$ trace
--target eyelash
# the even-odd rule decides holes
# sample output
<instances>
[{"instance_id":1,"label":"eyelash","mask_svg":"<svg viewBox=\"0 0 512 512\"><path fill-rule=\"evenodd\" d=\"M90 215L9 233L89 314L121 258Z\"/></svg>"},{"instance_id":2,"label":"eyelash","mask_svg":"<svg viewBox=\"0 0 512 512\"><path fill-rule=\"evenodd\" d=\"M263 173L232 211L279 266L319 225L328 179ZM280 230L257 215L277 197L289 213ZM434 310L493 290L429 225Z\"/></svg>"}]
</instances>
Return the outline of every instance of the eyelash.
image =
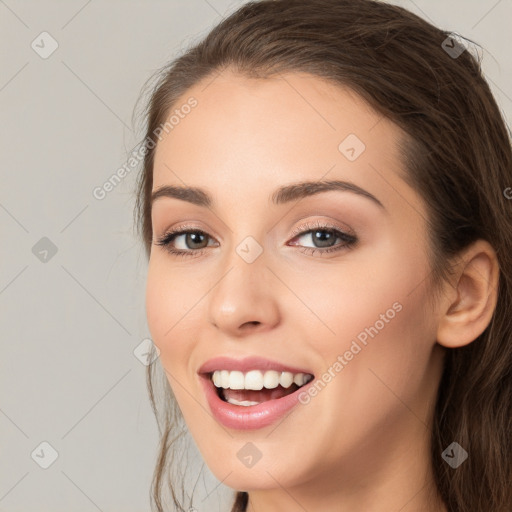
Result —
<instances>
[{"instance_id":1,"label":"eyelash","mask_svg":"<svg viewBox=\"0 0 512 512\"><path fill-rule=\"evenodd\" d=\"M318 231L323 231L331 234L344 241L344 244L339 245L325 249L299 246L302 253L312 255L317 252L324 253L331 253L350 248L356 244L358 240L356 236L341 231L335 227L318 222L313 224L307 223L292 232L292 240L300 235L303 236ZM204 235L210 237L207 233L192 226L181 226L181 227L167 232L159 239L154 244L164 247L166 251L176 256L185 257L196 257L200 256L205 252L206 248L194 250L176 250L170 245L174 240L178 236L191 233Z\"/></svg>"}]
</instances>

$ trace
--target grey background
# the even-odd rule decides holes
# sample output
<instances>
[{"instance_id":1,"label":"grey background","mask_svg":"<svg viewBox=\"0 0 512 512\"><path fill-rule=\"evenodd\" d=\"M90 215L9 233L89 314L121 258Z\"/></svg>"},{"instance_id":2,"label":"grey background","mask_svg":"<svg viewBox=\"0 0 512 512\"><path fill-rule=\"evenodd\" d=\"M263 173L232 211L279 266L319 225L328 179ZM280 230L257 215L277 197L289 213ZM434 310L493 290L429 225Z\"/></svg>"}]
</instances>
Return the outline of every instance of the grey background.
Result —
<instances>
[{"instance_id":1,"label":"grey background","mask_svg":"<svg viewBox=\"0 0 512 512\"><path fill-rule=\"evenodd\" d=\"M152 73L244 2L222 0L85 1L29 1L0 0L1 67L0 72L1 152L0 222L2 238L0 246L0 306L2 354L0 358L0 512L122 511L149 511L149 487L157 451L158 433L146 393L145 366L133 352L149 334L145 317L144 297L146 262L142 246L134 235L132 217L136 168L101 201L91 193L127 161L131 151L143 136L139 123L132 126L132 112L143 85ZM483 69L509 125L512 108L512 71L510 23L512 16L512 0L486 1L405 0L398 3L446 30L460 33L484 46ZM225 503L232 495L206 471L198 491L197 510L202 511L227 510ZM45 30L59 43L56 51L44 60L30 45ZM51 455L42 442L48 442L58 453L58 458L45 470L38 465ZM58 251L46 255L47 237Z\"/></svg>"}]
</instances>

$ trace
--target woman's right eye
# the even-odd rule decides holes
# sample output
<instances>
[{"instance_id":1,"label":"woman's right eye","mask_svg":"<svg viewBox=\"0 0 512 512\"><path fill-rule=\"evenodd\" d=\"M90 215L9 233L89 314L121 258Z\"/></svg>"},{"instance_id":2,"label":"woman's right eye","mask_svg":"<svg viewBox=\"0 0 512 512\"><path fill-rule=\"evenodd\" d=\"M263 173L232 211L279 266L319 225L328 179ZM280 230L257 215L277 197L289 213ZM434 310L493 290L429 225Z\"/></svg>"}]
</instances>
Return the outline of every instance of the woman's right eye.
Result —
<instances>
[{"instance_id":1,"label":"woman's right eye","mask_svg":"<svg viewBox=\"0 0 512 512\"><path fill-rule=\"evenodd\" d=\"M200 230L185 230L175 230L165 233L155 244L163 247L172 254L183 256L191 256L194 252L194 256L201 255L208 244L204 245L204 241L212 238L206 233ZM175 246L179 245L183 246L180 248Z\"/></svg>"}]
</instances>

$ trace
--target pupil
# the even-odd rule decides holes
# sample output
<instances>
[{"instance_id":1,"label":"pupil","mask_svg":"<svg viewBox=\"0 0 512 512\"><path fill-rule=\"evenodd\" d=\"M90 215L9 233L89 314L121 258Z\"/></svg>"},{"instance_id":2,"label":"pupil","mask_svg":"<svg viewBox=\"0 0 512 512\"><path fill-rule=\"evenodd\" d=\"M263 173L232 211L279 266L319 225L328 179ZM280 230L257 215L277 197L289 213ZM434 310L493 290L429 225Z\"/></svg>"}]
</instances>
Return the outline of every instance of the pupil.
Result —
<instances>
[{"instance_id":1,"label":"pupil","mask_svg":"<svg viewBox=\"0 0 512 512\"><path fill-rule=\"evenodd\" d=\"M329 243L331 238L333 238L333 234L326 231L315 231L314 236L315 242L319 242L320 243L319 247L330 247Z\"/></svg>"},{"instance_id":2,"label":"pupil","mask_svg":"<svg viewBox=\"0 0 512 512\"><path fill-rule=\"evenodd\" d=\"M187 245L192 245L196 243L201 243L201 242L200 238L203 237L204 239L204 234L198 232L194 232L187 235Z\"/></svg>"}]
</instances>

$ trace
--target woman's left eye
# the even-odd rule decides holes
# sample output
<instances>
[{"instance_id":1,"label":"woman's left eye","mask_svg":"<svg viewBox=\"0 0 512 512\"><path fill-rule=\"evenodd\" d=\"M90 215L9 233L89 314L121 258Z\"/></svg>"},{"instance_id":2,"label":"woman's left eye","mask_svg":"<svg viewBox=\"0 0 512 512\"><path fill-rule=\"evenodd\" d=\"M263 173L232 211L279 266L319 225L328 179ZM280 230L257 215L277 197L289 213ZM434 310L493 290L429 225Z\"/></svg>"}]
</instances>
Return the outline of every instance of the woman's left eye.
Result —
<instances>
[{"instance_id":1,"label":"woman's left eye","mask_svg":"<svg viewBox=\"0 0 512 512\"><path fill-rule=\"evenodd\" d=\"M296 245L301 247L300 251L309 254L313 254L317 252L324 253L329 253L341 250L353 246L358 240L354 235L346 233L332 226L315 224L317 225L312 225L303 226L294 233L292 240L296 240L302 238L309 239L315 246L309 247L296 243L291 243L292 247ZM200 256L208 246L208 240L214 240L206 233L197 229L178 229L167 233L161 238L155 242L156 245L164 247L169 253L179 256ZM336 240L341 240L342 243L335 244ZM181 248L175 246L181 244Z\"/></svg>"},{"instance_id":2,"label":"woman's left eye","mask_svg":"<svg viewBox=\"0 0 512 512\"><path fill-rule=\"evenodd\" d=\"M353 236L333 228L317 228L304 232L300 235L295 237L295 239L299 239L303 238L312 242L314 247L306 247L302 244L291 244L294 245L299 245L304 249L309 249L313 255L315 251L327 253L341 250L345 247L349 247L355 244L358 240ZM343 242L336 244L336 240L340 240ZM308 252L307 250L303 252Z\"/></svg>"},{"instance_id":3,"label":"woman's left eye","mask_svg":"<svg viewBox=\"0 0 512 512\"><path fill-rule=\"evenodd\" d=\"M321 253L329 253L334 252L351 247L357 242L357 238L353 235L343 232L336 228L329 226L317 226L312 229L308 229L295 236L293 240L304 238L311 241L313 243L313 247L306 247L300 244L291 244L294 245L301 245L301 252L313 254L317 251ZM336 240L341 240L342 243L336 244Z\"/></svg>"}]
</instances>

